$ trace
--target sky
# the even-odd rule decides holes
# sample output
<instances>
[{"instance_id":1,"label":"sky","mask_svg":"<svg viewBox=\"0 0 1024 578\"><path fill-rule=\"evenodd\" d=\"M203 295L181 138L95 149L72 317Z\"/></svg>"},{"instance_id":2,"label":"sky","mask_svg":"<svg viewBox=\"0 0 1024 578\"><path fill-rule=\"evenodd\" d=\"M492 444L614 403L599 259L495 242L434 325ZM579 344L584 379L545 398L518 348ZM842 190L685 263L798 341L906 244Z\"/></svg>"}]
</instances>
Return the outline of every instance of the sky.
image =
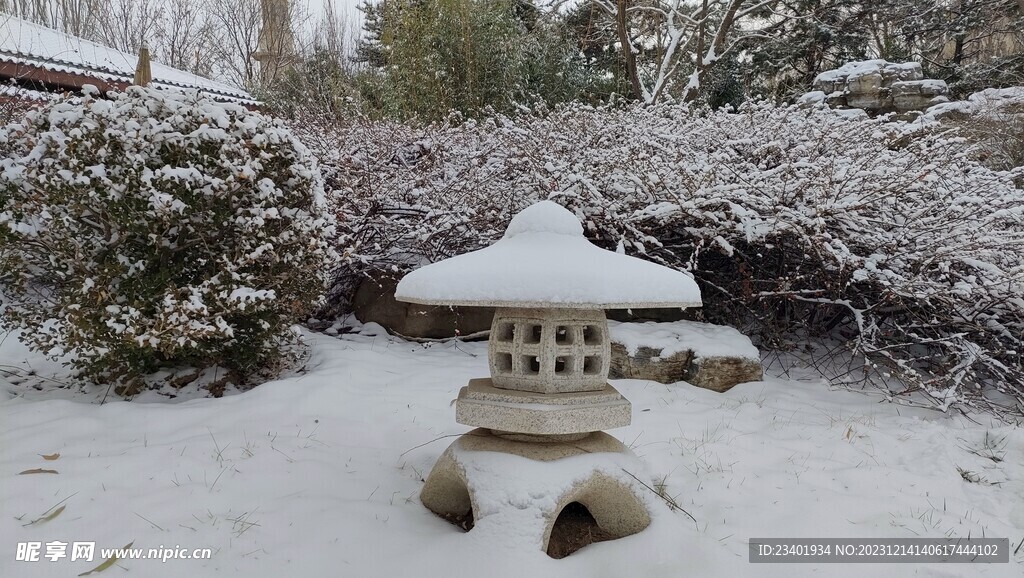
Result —
<instances>
[{"instance_id":1,"label":"sky","mask_svg":"<svg viewBox=\"0 0 1024 578\"><path fill-rule=\"evenodd\" d=\"M297 0L303 3L312 15L311 21L314 23L319 20L324 8L329 4L333 4L335 10L339 13L345 16L354 33L357 33L361 27L362 17L362 13L356 8L362 3L361 0Z\"/></svg>"},{"instance_id":2,"label":"sky","mask_svg":"<svg viewBox=\"0 0 1024 578\"><path fill-rule=\"evenodd\" d=\"M343 10L354 18L360 17L357 7L362 2L359 0L299 0L305 3L308 8L313 12L320 12L329 2L333 4L336 10L341 11Z\"/></svg>"}]
</instances>

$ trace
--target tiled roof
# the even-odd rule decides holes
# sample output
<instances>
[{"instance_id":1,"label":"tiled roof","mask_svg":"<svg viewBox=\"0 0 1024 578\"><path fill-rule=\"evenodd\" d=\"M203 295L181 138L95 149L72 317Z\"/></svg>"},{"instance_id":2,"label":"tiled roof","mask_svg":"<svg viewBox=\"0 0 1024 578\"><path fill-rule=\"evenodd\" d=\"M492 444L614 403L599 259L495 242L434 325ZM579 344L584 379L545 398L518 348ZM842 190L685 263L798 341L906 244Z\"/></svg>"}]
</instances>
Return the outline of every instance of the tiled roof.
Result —
<instances>
[{"instance_id":1,"label":"tiled roof","mask_svg":"<svg viewBox=\"0 0 1024 578\"><path fill-rule=\"evenodd\" d=\"M108 83L127 84L133 80L138 55L127 53L4 14L0 14L0 62L58 73L89 77ZM153 61L151 86L175 89L191 89L198 90L216 99L257 105L256 100L244 90L161 64Z\"/></svg>"}]
</instances>

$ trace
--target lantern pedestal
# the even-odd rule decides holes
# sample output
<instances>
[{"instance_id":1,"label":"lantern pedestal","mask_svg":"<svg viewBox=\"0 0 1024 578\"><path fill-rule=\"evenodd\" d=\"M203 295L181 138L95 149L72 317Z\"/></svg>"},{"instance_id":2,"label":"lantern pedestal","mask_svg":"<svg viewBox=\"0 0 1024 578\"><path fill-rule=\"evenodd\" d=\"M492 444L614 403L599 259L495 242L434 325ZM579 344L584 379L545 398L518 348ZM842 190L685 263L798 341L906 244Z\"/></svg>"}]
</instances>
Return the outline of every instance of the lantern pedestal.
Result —
<instances>
[{"instance_id":1,"label":"lantern pedestal","mask_svg":"<svg viewBox=\"0 0 1024 578\"><path fill-rule=\"evenodd\" d=\"M456 421L461 424L508 432L536 435L551 434L582 434L629 425L631 420L631 404L613 387L607 384L604 389L596 391L550 394L541 394L494 387L490 379L471 379L469 384L461 389L456 404Z\"/></svg>"},{"instance_id":2,"label":"lantern pedestal","mask_svg":"<svg viewBox=\"0 0 1024 578\"><path fill-rule=\"evenodd\" d=\"M572 442L529 442L510 440L483 429L476 429L460 437L442 454L429 475L420 496L422 504L440 516L450 519L465 517L472 511L474 533L525 536L546 552L556 518L569 503L577 502L585 506L601 529L616 538L638 533L650 524L650 495L636 480L646 477L644 464L618 440L602 432L595 432Z\"/></svg>"}]
</instances>

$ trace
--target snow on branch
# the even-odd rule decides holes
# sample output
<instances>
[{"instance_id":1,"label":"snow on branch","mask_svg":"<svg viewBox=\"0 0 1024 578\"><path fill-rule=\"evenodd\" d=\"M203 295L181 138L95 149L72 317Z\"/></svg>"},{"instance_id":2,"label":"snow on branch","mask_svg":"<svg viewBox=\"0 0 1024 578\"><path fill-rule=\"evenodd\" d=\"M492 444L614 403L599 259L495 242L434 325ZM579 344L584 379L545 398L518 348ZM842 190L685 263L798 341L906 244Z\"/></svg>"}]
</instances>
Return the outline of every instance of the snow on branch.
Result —
<instances>
[{"instance_id":1,"label":"snow on branch","mask_svg":"<svg viewBox=\"0 0 1024 578\"><path fill-rule=\"evenodd\" d=\"M897 375L909 391L927 391L940 407L978 401L981 389L1024 398L1024 258L1024 194L1013 184L1013 173L990 170L973 160L970 145L941 126L846 119L827 110L752 103L735 112L694 110L679 104L597 109L581 105L463 123L444 123L419 129L387 122L357 121L329 128L299 123L319 155L327 186L341 208L338 219L342 257L333 299L341 310L361 278L383 271L399 272L494 243L513 214L535 201L550 198L570 208L582 219L587 236L598 244L694 273L707 292L704 314L711 321L745 325L767 347L786 348L803 338L840 339L863 365L863 378Z\"/></svg>"},{"instance_id":2,"label":"snow on branch","mask_svg":"<svg viewBox=\"0 0 1024 578\"><path fill-rule=\"evenodd\" d=\"M683 102L693 101L698 95L704 79L715 63L746 39L760 36L762 29L774 21L785 16L773 0L705 0L695 3L678 0L657 0L636 4L622 0L596 0L595 4L615 18L626 67L636 98L649 105L662 101L684 71L689 71L681 76L687 79L678 95ZM636 54L642 49L656 55L647 67L637 62Z\"/></svg>"}]
</instances>

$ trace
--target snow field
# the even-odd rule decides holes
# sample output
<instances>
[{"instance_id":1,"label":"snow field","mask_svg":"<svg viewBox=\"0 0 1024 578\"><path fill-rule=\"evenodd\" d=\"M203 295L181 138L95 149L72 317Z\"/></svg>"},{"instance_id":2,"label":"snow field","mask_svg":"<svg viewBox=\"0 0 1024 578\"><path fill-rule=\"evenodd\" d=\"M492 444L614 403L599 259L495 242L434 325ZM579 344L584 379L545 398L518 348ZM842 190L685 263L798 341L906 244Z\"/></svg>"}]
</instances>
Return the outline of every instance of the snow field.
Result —
<instances>
[{"instance_id":1,"label":"snow field","mask_svg":"<svg viewBox=\"0 0 1024 578\"><path fill-rule=\"evenodd\" d=\"M424 476L453 437L469 429L454 422L453 398L468 379L487 374L486 343L415 344L393 339L367 324L362 333L336 337L307 333L312 351L305 371L241 394L171 403L120 402L89 404L101 391L65 392L71 399L43 399L30 388L8 385L0 403L0 473L0 541L9 552L0 558L0 576L64 576L88 571L100 561L14 562L16 542L96 540L98 547L213 547L211 560L128 560L117 564L140 576L397 576L853 576L1020 576L1024 552L1012 557L1009 565L751 565L746 561L749 537L860 537L973 536L1008 537L1015 546L1024 536L1024 431L977 414L968 417L878 403L875 397L831 389L818 382L775 379L740 385L723 395L681 384L623 380L614 383L633 404L633 425L610 431L647 463L651 487L670 496L699 521L661 506L654 508L652 526L635 536L590 546L562 560L552 560L508 529L508 534L463 532L427 511L416 500ZM61 375L8 338L0 348L0 362L7 366L31 364L42 377ZM60 501L67 509L52 520L24 526ZM60 473L16 475L30 468L53 468ZM977 477L969 482L957 467ZM61 454L48 462L41 454Z\"/></svg>"}]
</instances>

